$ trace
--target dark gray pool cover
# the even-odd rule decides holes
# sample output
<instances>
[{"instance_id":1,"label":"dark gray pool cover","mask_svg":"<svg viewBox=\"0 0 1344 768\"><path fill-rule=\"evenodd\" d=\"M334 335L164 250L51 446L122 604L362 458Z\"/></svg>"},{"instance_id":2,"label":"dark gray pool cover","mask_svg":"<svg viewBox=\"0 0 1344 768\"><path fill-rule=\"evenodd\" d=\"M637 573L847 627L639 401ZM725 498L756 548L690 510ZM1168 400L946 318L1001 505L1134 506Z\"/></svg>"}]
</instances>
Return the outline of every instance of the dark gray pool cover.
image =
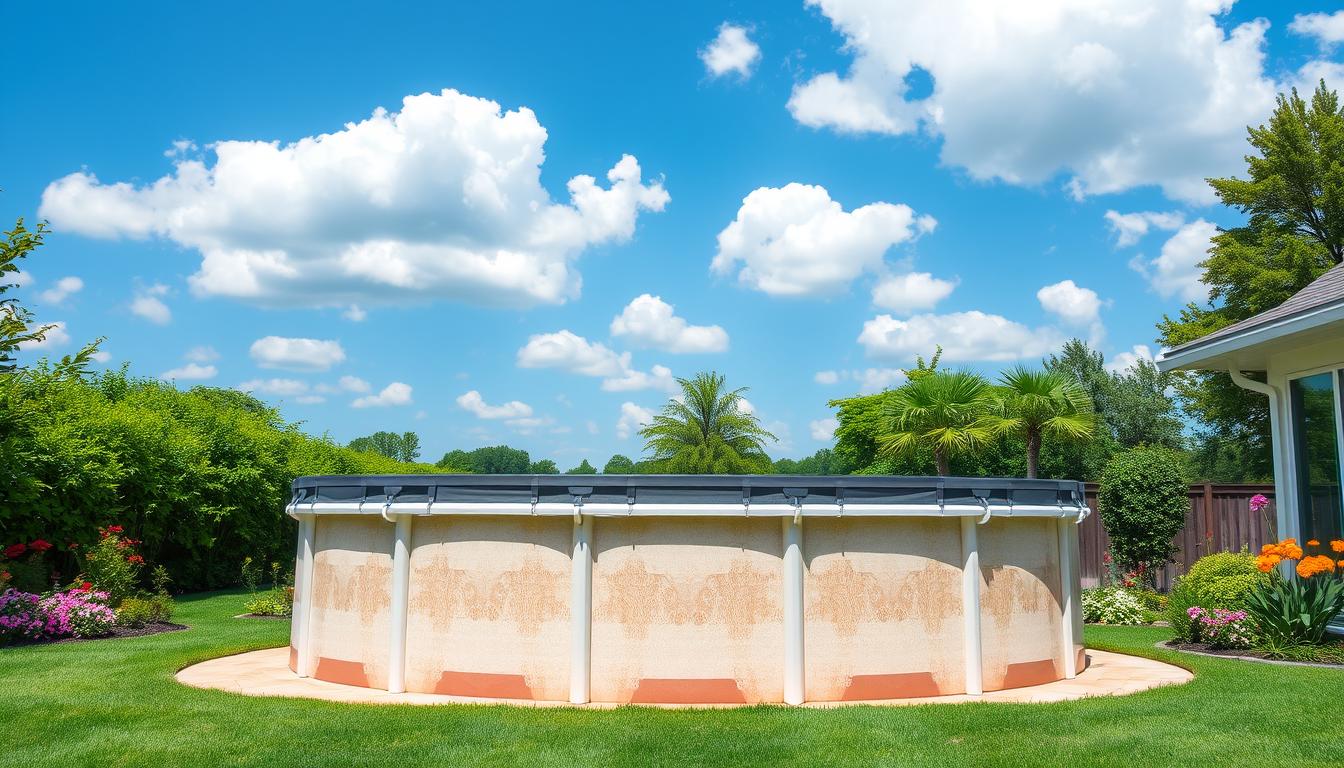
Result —
<instances>
[{"instance_id":1,"label":"dark gray pool cover","mask_svg":"<svg viewBox=\"0 0 1344 768\"><path fill-rule=\"evenodd\" d=\"M874 476L722 475L443 475L306 476L296 479L292 485L294 502L382 502L491 503L582 503L697 504L835 504L956 504L981 505L983 500L994 504L1082 506L1083 484L1076 481L993 478Z\"/></svg>"}]
</instances>

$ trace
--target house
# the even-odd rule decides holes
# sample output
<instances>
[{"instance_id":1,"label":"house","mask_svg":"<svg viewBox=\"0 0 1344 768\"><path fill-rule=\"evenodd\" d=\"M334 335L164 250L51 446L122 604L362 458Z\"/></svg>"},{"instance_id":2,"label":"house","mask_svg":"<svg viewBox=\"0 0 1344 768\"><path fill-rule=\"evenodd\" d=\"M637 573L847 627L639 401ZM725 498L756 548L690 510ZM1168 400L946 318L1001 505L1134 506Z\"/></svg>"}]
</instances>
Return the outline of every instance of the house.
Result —
<instances>
[{"instance_id":1,"label":"house","mask_svg":"<svg viewBox=\"0 0 1344 768\"><path fill-rule=\"evenodd\" d=\"M1281 305L1159 354L1156 363L1161 371L1227 371L1235 384L1267 398L1270 412L1279 537L1293 537L1301 541L1343 538L1340 455L1344 450L1344 423L1341 419L1341 395L1344 385L1344 264L1330 270ZM1246 375L1251 372L1263 373L1264 382Z\"/></svg>"}]
</instances>

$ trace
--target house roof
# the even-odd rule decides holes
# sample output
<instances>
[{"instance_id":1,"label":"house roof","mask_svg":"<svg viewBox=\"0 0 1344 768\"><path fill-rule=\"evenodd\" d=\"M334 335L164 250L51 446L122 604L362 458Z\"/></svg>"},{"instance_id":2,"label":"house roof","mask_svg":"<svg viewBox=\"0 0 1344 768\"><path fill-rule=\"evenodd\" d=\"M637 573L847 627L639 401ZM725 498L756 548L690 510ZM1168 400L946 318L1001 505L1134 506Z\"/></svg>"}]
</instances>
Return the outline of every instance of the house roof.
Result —
<instances>
[{"instance_id":1,"label":"house roof","mask_svg":"<svg viewBox=\"0 0 1344 768\"><path fill-rule=\"evenodd\" d=\"M1263 369L1263 349L1255 350L1258 346L1293 335L1319 331L1344 320L1344 265L1339 265L1326 272L1280 305L1225 327L1192 341L1164 351L1157 358L1158 367L1163 370L1219 368L1235 363L1247 370Z\"/></svg>"}]
</instances>

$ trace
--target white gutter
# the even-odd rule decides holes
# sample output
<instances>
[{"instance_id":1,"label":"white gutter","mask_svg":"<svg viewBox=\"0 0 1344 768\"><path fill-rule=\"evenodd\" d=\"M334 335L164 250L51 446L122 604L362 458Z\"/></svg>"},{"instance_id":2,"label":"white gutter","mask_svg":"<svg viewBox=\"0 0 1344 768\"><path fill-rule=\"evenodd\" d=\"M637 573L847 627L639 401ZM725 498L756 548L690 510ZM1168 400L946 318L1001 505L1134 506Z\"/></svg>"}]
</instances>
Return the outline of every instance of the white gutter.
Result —
<instances>
[{"instance_id":1,"label":"white gutter","mask_svg":"<svg viewBox=\"0 0 1344 768\"><path fill-rule=\"evenodd\" d=\"M1281 404L1281 392L1272 385L1250 379L1234 366L1230 366L1228 372L1231 379L1236 386L1267 396L1270 415L1272 460L1274 480L1276 513L1280 538L1297 537L1295 507L1295 500L1290 499L1286 490L1289 470L1285 465L1285 459L1281 446L1284 436L1283 426L1280 422Z\"/></svg>"}]
</instances>

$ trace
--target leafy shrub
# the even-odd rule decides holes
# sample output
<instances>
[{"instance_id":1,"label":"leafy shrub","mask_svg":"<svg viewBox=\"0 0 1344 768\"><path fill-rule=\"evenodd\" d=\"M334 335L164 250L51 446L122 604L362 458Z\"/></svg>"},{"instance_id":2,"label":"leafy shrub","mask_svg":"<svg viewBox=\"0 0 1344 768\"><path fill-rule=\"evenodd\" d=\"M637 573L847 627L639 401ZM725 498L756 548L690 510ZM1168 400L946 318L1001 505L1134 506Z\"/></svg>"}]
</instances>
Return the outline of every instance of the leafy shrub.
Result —
<instances>
[{"instance_id":1,"label":"leafy shrub","mask_svg":"<svg viewBox=\"0 0 1344 768\"><path fill-rule=\"evenodd\" d=\"M83 552L97 545L99 527L120 520L136 520L124 533L144 543L138 549L146 558L166 566L179 588L193 590L236 584L243 555L258 553L263 562L292 554L297 525L284 514L294 476L308 474L389 474L436 471L431 465L405 463L340 447L326 439L307 436L273 409L245 393L205 386L182 392L166 382L131 377L124 370L76 377L39 364L16 376L6 376L0 391L0 414L25 414L0 436L0 470L5 504L0 504L0 528L10 540L28 542L40 537L63 545L74 541ZM83 566L65 551L46 555L57 569L72 575ZM50 585L30 585L33 592Z\"/></svg>"},{"instance_id":2,"label":"leafy shrub","mask_svg":"<svg viewBox=\"0 0 1344 768\"><path fill-rule=\"evenodd\" d=\"M86 577L96 589L107 594L112 606L118 606L126 599L134 595L139 578L139 572L144 563L144 558L133 551L137 541L122 536L123 528L117 524L101 529L99 542L85 554Z\"/></svg>"},{"instance_id":3,"label":"leafy shrub","mask_svg":"<svg viewBox=\"0 0 1344 768\"><path fill-rule=\"evenodd\" d=\"M1116 587L1098 587L1082 591L1082 607L1084 620L1089 623L1110 624L1144 624L1144 610L1141 601L1128 590Z\"/></svg>"},{"instance_id":4,"label":"leafy shrub","mask_svg":"<svg viewBox=\"0 0 1344 768\"><path fill-rule=\"evenodd\" d=\"M1187 585L1185 577L1178 577L1174 583L1168 595L1164 614L1172 630L1174 639L1178 642L1200 642L1199 626L1189 614L1189 610L1199 606L1195 591Z\"/></svg>"},{"instance_id":5,"label":"leafy shrub","mask_svg":"<svg viewBox=\"0 0 1344 768\"><path fill-rule=\"evenodd\" d=\"M1199 637L1211 647L1216 649L1247 648L1251 646L1253 638L1253 627L1245 611L1234 611L1218 608L1210 610L1195 606L1187 610L1188 619L1198 626Z\"/></svg>"},{"instance_id":6,"label":"leafy shrub","mask_svg":"<svg viewBox=\"0 0 1344 768\"><path fill-rule=\"evenodd\" d=\"M1171 449L1141 445L1118 454L1111 458L1103 472L1098 497L1099 513L1111 542L1111 551L1124 568L1132 570L1169 561L1175 550L1173 539L1183 527L1189 510L1188 489L1181 455Z\"/></svg>"},{"instance_id":7,"label":"leafy shrub","mask_svg":"<svg viewBox=\"0 0 1344 768\"><path fill-rule=\"evenodd\" d=\"M292 573L282 578L280 565L277 561L270 564L271 589L263 593L256 593L256 586L260 570L249 556L244 560L242 578L252 593L244 605L247 613L263 616L292 616L293 602Z\"/></svg>"},{"instance_id":8,"label":"leafy shrub","mask_svg":"<svg viewBox=\"0 0 1344 768\"><path fill-rule=\"evenodd\" d=\"M19 542L5 547L0 553L0 585L9 585L22 591L39 592L50 586L50 568L44 556L52 547L51 543L39 538L27 543Z\"/></svg>"},{"instance_id":9,"label":"leafy shrub","mask_svg":"<svg viewBox=\"0 0 1344 768\"><path fill-rule=\"evenodd\" d=\"M1197 605L1205 609L1221 608L1231 610L1244 610L1247 595L1257 587L1268 583L1270 577L1258 569L1255 558L1248 553L1219 552L1201 557L1192 565L1182 579L1193 594Z\"/></svg>"},{"instance_id":10,"label":"leafy shrub","mask_svg":"<svg viewBox=\"0 0 1344 768\"><path fill-rule=\"evenodd\" d=\"M147 597L133 597L125 599L115 611L117 625L131 627L142 627L148 624L161 623L166 623L170 621L175 610L175 606L171 598L164 594L157 594Z\"/></svg>"}]
</instances>

